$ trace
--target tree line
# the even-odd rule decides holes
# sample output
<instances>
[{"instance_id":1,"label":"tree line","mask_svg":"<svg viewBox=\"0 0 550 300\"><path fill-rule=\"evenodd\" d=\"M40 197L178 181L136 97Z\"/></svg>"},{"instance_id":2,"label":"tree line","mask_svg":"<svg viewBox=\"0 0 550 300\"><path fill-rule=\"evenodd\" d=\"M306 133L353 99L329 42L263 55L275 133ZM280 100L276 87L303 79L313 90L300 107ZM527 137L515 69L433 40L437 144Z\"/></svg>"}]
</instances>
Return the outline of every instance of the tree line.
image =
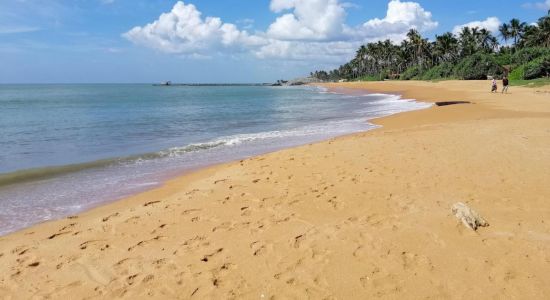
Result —
<instances>
[{"instance_id":1,"label":"tree line","mask_svg":"<svg viewBox=\"0 0 550 300\"><path fill-rule=\"evenodd\" d=\"M311 72L310 76L318 80L325 81L349 80L418 79L427 80L448 78L461 79L486 79L488 75L498 77L506 75L513 79L530 79L550 76L550 9L547 15L543 16L534 24L530 25L517 19L513 19L506 23L501 24L499 28L498 37L486 29L475 27L465 27L456 35L450 32L435 36L435 41L430 41L414 29L410 29L405 38L399 45L388 40L364 44L357 50L354 58L350 61L333 70ZM505 43L499 44L499 38Z\"/></svg>"}]
</instances>

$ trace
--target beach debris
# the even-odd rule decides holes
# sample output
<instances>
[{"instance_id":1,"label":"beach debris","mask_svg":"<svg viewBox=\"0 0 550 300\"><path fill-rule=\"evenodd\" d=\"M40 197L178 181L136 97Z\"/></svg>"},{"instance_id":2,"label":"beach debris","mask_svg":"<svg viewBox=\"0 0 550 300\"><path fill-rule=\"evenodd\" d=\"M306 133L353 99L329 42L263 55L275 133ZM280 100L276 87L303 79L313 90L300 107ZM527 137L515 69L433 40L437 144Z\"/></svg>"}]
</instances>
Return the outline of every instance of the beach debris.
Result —
<instances>
[{"instance_id":1,"label":"beach debris","mask_svg":"<svg viewBox=\"0 0 550 300\"><path fill-rule=\"evenodd\" d=\"M489 223L484 219L475 211L465 204L461 202L456 202L458 203L453 204L451 208L454 215L457 218L467 227L475 231L479 227L484 227L489 226Z\"/></svg>"}]
</instances>

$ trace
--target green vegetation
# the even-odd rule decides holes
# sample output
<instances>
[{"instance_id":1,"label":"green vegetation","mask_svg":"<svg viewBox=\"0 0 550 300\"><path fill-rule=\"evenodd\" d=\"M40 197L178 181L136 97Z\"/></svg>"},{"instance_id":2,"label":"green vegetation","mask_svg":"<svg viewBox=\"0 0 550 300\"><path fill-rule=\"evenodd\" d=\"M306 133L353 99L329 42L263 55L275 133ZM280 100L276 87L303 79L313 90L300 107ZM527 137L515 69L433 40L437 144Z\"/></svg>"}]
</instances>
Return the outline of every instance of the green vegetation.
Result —
<instances>
[{"instance_id":1,"label":"green vegetation","mask_svg":"<svg viewBox=\"0 0 550 300\"><path fill-rule=\"evenodd\" d=\"M547 15L540 18L536 25L529 25L517 19L513 19L501 25L498 32L505 45L500 45L498 38L486 29L464 27L458 35L449 32L436 36L435 41L429 41L413 28L407 34L407 38L398 45L388 40L365 44L358 49L354 58L349 62L333 70L312 72L311 76L323 81L336 81L342 79L350 81L361 80L370 81L387 79L422 80L461 79L468 80L485 79L489 76L499 78L508 74L512 82L521 80L541 78L550 76L550 10ZM538 84L548 81L540 80L534 84Z\"/></svg>"},{"instance_id":2,"label":"green vegetation","mask_svg":"<svg viewBox=\"0 0 550 300\"><path fill-rule=\"evenodd\" d=\"M522 65L521 65L512 70L512 71L509 75L509 79L510 81L523 80L524 75L525 71L525 67Z\"/></svg>"},{"instance_id":3,"label":"green vegetation","mask_svg":"<svg viewBox=\"0 0 550 300\"><path fill-rule=\"evenodd\" d=\"M418 79L418 77L422 74L422 70L421 67L417 66L411 66L402 73L399 78L403 80L407 80Z\"/></svg>"},{"instance_id":4,"label":"green vegetation","mask_svg":"<svg viewBox=\"0 0 550 300\"><path fill-rule=\"evenodd\" d=\"M525 65L525 67L523 79L534 79L544 77L548 77L548 74L550 74L550 55L546 55L538 58L530 62Z\"/></svg>"},{"instance_id":5,"label":"green vegetation","mask_svg":"<svg viewBox=\"0 0 550 300\"><path fill-rule=\"evenodd\" d=\"M487 79L488 74L495 77L499 76L503 73L503 69L499 66L493 56L489 54L479 53L475 53L469 56L468 56L463 59L453 68L453 72L456 77L461 79L470 80L480 80Z\"/></svg>"},{"instance_id":6,"label":"green vegetation","mask_svg":"<svg viewBox=\"0 0 550 300\"><path fill-rule=\"evenodd\" d=\"M359 77L358 76L357 81L379 81L381 77L377 76L364 75L364 76Z\"/></svg>"},{"instance_id":7,"label":"green vegetation","mask_svg":"<svg viewBox=\"0 0 550 300\"><path fill-rule=\"evenodd\" d=\"M420 79L425 80L431 80L452 79L453 77L453 66L451 63L445 62L435 66L423 73Z\"/></svg>"},{"instance_id":8,"label":"green vegetation","mask_svg":"<svg viewBox=\"0 0 550 300\"><path fill-rule=\"evenodd\" d=\"M520 80L510 81L511 86L519 86L534 87L538 87L550 84L550 77L545 77L547 78L541 78L530 80Z\"/></svg>"}]
</instances>

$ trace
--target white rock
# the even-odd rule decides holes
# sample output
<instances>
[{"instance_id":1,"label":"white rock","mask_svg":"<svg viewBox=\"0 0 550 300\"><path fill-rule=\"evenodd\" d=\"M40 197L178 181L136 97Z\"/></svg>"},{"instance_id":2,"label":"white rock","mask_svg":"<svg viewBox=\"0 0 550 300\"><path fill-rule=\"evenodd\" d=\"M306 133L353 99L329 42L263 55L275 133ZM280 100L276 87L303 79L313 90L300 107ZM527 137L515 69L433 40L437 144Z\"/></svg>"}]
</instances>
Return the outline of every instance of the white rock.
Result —
<instances>
[{"instance_id":1,"label":"white rock","mask_svg":"<svg viewBox=\"0 0 550 300\"><path fill-rule=\"evenodd\" d=\"M451 209L454 216L458 218L465 226L473 230L477 230L478 227L482 227L489 226L489 223L484 219L476 212L469 207L465 204L461 202L456 202L458 203L453 204Z\"/></svg>"}]
</instances>

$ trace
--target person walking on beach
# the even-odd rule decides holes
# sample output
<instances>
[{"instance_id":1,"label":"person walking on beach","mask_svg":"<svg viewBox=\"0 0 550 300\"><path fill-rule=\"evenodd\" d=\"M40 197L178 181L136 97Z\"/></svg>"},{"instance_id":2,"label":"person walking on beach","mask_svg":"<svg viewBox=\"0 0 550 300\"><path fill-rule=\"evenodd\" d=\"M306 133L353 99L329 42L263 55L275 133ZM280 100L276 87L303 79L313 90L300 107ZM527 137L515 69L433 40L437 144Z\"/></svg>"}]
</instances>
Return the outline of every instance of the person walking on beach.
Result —
<instances>
[{"instance_id":1,"label":"person walking on beach","mask_svg":"<svg viewBox=\"0 0 550 300\"><path fill-rule=\"evenodd\" d=\"M505 76L502 81L503 82L503 86L502 93L507 93L509 84L509 81L507 77Z\"/></svg>"},{"instance_id":2,"label":"person walking on beach","mask_svg":"<svg viewBox=\"0 0 550 300\"><path fill-rule=\"evenodd\" d=\"M497 83L496 79L493 78L492 81L492 86L491 91L492 93L497 92Z\"/></svg>"}]
</instances>

